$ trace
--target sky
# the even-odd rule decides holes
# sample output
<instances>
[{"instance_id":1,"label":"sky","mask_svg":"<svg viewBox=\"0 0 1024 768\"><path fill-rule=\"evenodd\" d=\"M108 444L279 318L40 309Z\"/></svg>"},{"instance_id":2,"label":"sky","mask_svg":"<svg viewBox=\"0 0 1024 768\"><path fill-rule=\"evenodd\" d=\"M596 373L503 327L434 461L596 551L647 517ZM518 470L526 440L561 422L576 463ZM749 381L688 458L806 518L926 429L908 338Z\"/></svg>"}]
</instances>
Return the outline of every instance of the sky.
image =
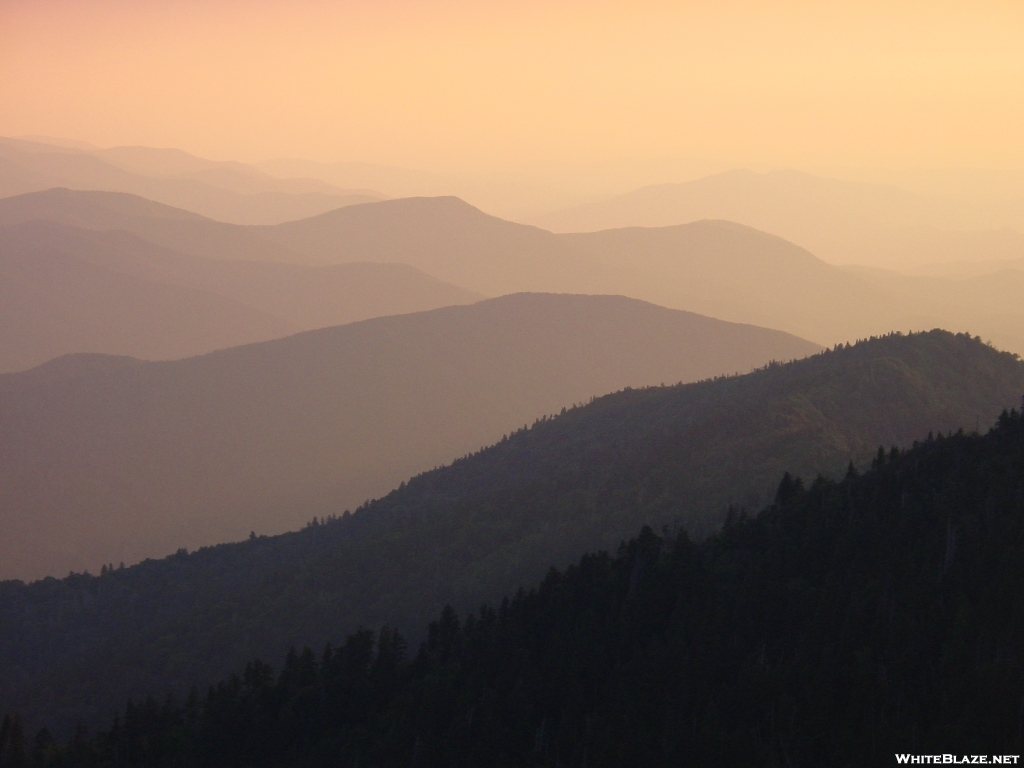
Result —
<instances>
[{"instance_id":1,"label":"sky","mask_svg":"<svg viewBox=\"0 0 1024 768\"><path fill-rule=\"evenodd\" d=\"M174 146L210 158L255 161L278 157L364 161L470 173L555 164L614 162L620 159L682 158L753 167L937 167L1024 168L1024 2L1009 2L683 2L390 0L0 0L0 136L60 136L102 145Z\"/></svg>"}]
</instances>

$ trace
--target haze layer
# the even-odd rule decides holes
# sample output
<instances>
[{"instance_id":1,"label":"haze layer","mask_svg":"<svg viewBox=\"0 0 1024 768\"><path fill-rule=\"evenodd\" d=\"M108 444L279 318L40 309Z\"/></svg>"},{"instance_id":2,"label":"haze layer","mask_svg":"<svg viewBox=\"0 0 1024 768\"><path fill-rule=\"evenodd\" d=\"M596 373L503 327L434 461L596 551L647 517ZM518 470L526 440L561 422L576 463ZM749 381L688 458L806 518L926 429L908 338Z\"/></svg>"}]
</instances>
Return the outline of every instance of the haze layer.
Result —
<instances>
[{"instance_id":1,"label":"haze layer","mask_svg":"<svg viewBox=\"0 0 1024 768\"><path fill-rule=\"evenodd\" d=\"M529 164L610 162L623 157L694 157L769 165L1021 166L1024 105L1023 7L1018 3L855 3L653 2L640 8L619 1L478 4L457 0L425 4L402 0L379 3L265 0L242 4L229 0L136 3L125 0L5 2L0 10L0 135L70 135L99 145L132 144L178 147L212 157L253 160L282 155L327 160L355 159L449 169L507 169Z\"/></svg>"}]
</instances>

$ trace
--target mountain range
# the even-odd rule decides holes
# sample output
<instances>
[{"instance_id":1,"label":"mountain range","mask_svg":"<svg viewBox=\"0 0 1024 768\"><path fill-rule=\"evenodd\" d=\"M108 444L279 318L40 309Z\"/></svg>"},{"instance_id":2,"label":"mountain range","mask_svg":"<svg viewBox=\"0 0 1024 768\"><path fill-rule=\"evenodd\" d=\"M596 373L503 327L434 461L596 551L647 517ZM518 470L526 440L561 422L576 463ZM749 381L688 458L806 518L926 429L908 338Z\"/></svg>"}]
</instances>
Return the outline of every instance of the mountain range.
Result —
<instances>
[{"instance_id":1,"label":"mountain range","mask_svg":"<svg viewBox=\"0 0 1024 768\"><path fill-rule=\"evenodd\" d=\"M1024 209L1019 198L1012 206L997 207L982 201L923 195L893 185L839 180L791 170L759 173L747 170L734 170L681 183L646 186L622 195L534 217L529 222L556 232L582 232L629 227L665 227L706 219L726 219L777 235L806 248L827 262L902 269L943 262L986 262L1024 259Z\"/></svg>"},{"instance_id":2,"label":"mountain range","mask_svg":"<svg viewBox=\"0 0 1024 768\"><path fill-rule=\"evenodd\" d=\"M628 228L590 233L558 234L492 217L455 198L411 198L348 206L314 217L272 226L241 226L214 221L138 198L111 193L54 190L0 200L0 228L38 220L100 230L124 230L150 243L186 255L225 260L271 261L324 266L355 262L402 263L419 269L432 277L479 294L492 296L521 291L620 294L725 320L781 329L825 346L898 330L923 330L938 327L980 335L1004 349L1024 353L1024 274L1011 270L965 282L959 279L904 275L887 270L859 271L834 266L782 238L731 222L706 221L661 228Z\"/></svg>"},{"instance_id":3,"label":"mountain range","mask_svg":"<svg viewBox=\"0 0 1024 768\"><path fill-rule=\"evenodd\" d=\"M276 665L254 658L200 695L130 701L108 727L80 731L63 745L43 730L32 741L16 719L5 722L9 754L24 750L38 765L83 768L125 760L140 766L309 768L339 765L672 766L692 763L758 768L775 765L836 766L931 763L1012 764L1024 744L1020 724L1020 692L1024 679L1016 651L1024 641L1022 544L1024 537L1024 416L1010 409L986 435L929 436L908 449L880 450L866 474L850 471L839 481L782 476L773 501L751 517L733 515L721 531L703 542L646 527L614 553L594 552L503 599L461 614L446 606L430 623L418 651L393 629L358 630L321 649L293 649Z\"/></svg>"},{"instance_id":4,"label":"mountain range","mask_svg":"<svg viewBox=\"0 0 1024 768\"><path fill-rule=\"evenodd\" d=\"M109 149L63 146L44 142L0 137L0 198L59 187L131 193L219 220L240 223L273 223L306 217L345 205L382 199L385 195L369 190L341 189L318 179L277 178L247 164L204 160L175 149L159 149L143 147L117 147Z\"/></svg>"},{"instance_id":5,"label":"mountain range","mask_svg":"<svg viewBox=\"0 0 1024 768\"><path fill-rule=\"evenodd\" d=\"M515 295L469 305L374 319L170 362L144 362L126 357L70 355L25 372L0 376L0 558L0 578L35 578L164 555L177 549L243 538L251 531L275 533L297 528L312 517L353 508L415 474L495 441L505 434L569 404L626 387L704 379L810 354L820 347L784 333L725 322L620 297Z\"/></svg>"},{"instance_id":6,"label":"mountain range","mask_svg":"<svg viewBox=\"0 0 1024 768\"><path fill-rule=\"evenodd\" d=\"M53 139L0 139L0 197L59 187L132 193L222 221L243 224L273 224L316 215L345 205L393 197L458 195L493 213L558 232L579 232L638 226L663 227L707 219L729 220L784 237L831 263L915 270L949 262L971 264L976 272L990 262L1016 262L1024 257L1024 199L1019 179L991 173L890 174L895 184L835 178L793 170L758 172L736 169L674 183L643 184L642 179L679 175L692 177L697 168L667 161L634 171L574 167L545 182L545 174L469 175L412 170L369 163L322 163L298 160L272 160L254 164L206 160L175 149L140 147L101 148ZM629 189L633 190L595 199L594 190Z\"/></svg>"},{"instance_id":7,"label":"mountain range","mask_svg":"<svg viewBox=\"0 0 1024 768\"><path fill-rule=\"evenodd\" d=\"M181 358L248 343L286 336L305 330L337 325L372 317L411 312L477 301L483 296L439 281L406 264L350 263L319 267L285 263L228 261L187 255L151 243L122 230L96 230L42 221L0 228L0 372L22 371L67 353L91 352L126 355L153 360Z\"/></svg>"},{"instance_id":8,"label":"mountain range","mask_svg":"<svg viewBox=\"0 0 1024 768\"><path fill-rule=\"evenodd\" d=\"M414 640L447 602L461 612L537 582L552 565L562 567L588 551L613 549L645 524L702 536L720 527L730 508L754 511L772 499L782 473L842 477L850 463L865 467L880 445L901 445L938 431L983 428L1024 393L1024 363L975 339L938 331L910 336L892 335L739 376L682 385L621 391L519 430L485 450L414 478L378 500L346 515L338 490L326 488L325 519L293 533L206 548L95 575L0 584L0 706L65 732L78 719L106 718L130 697L203 686L254 658L279 659L291 645L320 647L362 627L395 626ZM203 465L218 457L204 447L207 428L230 457L240 442L257 451L276 434L275 392L295 392L294 355L282 355L295 338L311 342L336 328L187 362L182 372L205 368L204 378L215 379L213 368L264 348L281 350L276 377L261 377L258 429L240 432L225 416L245 387L237 381L193 419L181 416L174 397L145 385L146 372L179 365L72 358L84 371L77 381L57 367L1 378L6 403L18 402L21 422L5 423L0 435L67 435L58 446L41 438L18 454L5 446L2 465L16 477L38 472L57 484L68 471L45 465L56 456L103 464L103 451L126 449L140 455L128 478L143 477L149 459L189 470L198 496L207 497ZM91 394L93 419L72 431L68 389ZM131 433L144 406L143 417L173 428L156 447ZM506 322L510 299L431 313L436 319L488 310ZM527 372L506 352L490 359L518 393ZM286 500L296 515L316 513L318 505L292 488ZM289 422L318 410L292 396L281 419ZM67 520L47 533L66 542L80 535L81 521ZM348 433L361 459L372 461L372 435ZM319 452L291 449L299 470L320 460ZM365 375L393 390L403 385L371 369ZM78 492L91 492L110 480L98 472ZM460 379L448 382L456 394L480 385ZM328 386L333 403L345 404L344 392ZM567 345L581 343L574 328L566 328ZM365 331L400 320L359 323ZM103 449L103 430L121 439ZM387 451L407 451L404 441L392 441ZM459 342L450 354L475 354ZM407 409L419 416L426 411L417 401ZM129 516L120 525L136 534ZM524 297L551 306L551 298ZM161 446L181 444L178 454ZM140 406L122 406L132 396ZM420 374L417 390L428 390Z\"/></svg>"},{"instance_id":9,"label":"mountain range","mask_svg":"<svg viewBox=\"0 0 1024 768\"><path fill-rule=\"evenodd\" d=\"M489 174L433 173L365 163L215 162L175 150L0 138L0 768L401 765L868 765L891 760L893 751L1020 752L1021 738L1022 441L1024 354L1024 187L1013 171L892 172L897 185L848 181L795 171L730 171L694 179L696 164L643 161Z\"/></svg>"}]
</instances>

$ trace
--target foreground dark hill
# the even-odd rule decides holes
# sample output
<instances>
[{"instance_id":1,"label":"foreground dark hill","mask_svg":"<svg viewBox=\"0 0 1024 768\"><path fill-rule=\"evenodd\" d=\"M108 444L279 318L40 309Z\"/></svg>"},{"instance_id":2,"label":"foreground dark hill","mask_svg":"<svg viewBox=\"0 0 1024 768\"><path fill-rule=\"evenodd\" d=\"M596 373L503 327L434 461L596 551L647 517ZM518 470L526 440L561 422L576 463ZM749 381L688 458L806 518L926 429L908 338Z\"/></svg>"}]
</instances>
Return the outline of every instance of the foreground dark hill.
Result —
<instances>
[{"instance_id":1,"label":"foreground dark hill","mask_svg":"<svg viewBox=\"0 0 1024 768\"><path fill-rule=\"evenodd\" d=\"M449 607L430 626L426 643L407 661L407 647L396 633L360 631L332 649L289 654L279 674L261 660L185 704L140 702L89 742L81 737L64 749L37 749L42 765L85 766L434 766L839 766L894 765L916 755L954 755L956 764L972 764L971 755L1013 755L1021 753L1020 692L1024 679L1019 654L1024 638L1024 417L1011 410L988 435L953 435L878 454L869 474L807 485L785 474L772 504L753 519L735 519L705 543L695 544L685 534L661 539L646 528L615 556L591 554L562 572L552 570L538 587L460 619Z\"/></svg>"},{"instance_id":2,"label":"foreground dark hill","mask_svg":"<svg viewBox=\"0 0 1024 768\"><path fill-rule=\"evenodd\" d=\"M105 574L0 586L0 677L8 682L0 708L19 709L34 718L59 712L60 726L120 707L126 697L204 684L252 658L279 659L289 645L322 645L358 628L390 624L414 635L447 602L464 611L539 580L552 564L563 566L587 551L614 548L643 524L681 526L699 536L720 526L730 502L756 509L771 497L783 471L842 476L849 461L865 464L880 444L906 444L930 431L983 427L1024 393L1024 364L973 339L937 331L908 337L890 336L746 375L687 385L619 392L519 431L489 449L417 478L353 514L291 534L211 548ZM286 507L300 514L312 507L296 501Z\"/></svg>"},{"instance_id":3,"label":"foreground dark hill","mask_svg":"<svg viewBox=\"0 0 1024 768\"><path fill-rule=\"evenodd\" d=\"M229 261L190 256L167 249L124 231L101 231L43 221L32 221L0 229L0 372L23 370L70 352L94 352L129 355L146 359L173 359L373 317L419 311L476 301L484 297L435 279L414 268L401 264L355 263L316 267L298 264Z\"/></svg>"},{"instance_id":4,"label":"foreground dark hill","mask_svg":"<svg viewBox=\"0 0 1024 768\"><path fill-rule=\"evenodd\" d=\"M120 229L181 253L215 259L275 261L322 265L369 261L409 264L434 277L487 296L522 291L544 291L624 295L728 320L775 328L827 345L891 331L940 327L977 334L1003 348L1024 353L1024 283L1010 281L996 294L961 289L956 279L905 280L890 272L870 277L828 264L808 251L774 235L727 221L701 221L661 228L628 228L581 234L559 234L495 218L453 197L400 199L346 207L311 218L267 227L243 227L220 223L125 195L52 190L0 201L0 227L38 219L103 230Z\"/></svg>"},{"instance_id":5,"label":"foreground dark hill","mask_svg":"<svg viewBox=\"0 0 1024 768\"><path fill-rule=\"evenodd\" d=\"M619 297L521 294L469 305L376 319L162 364L107 357L69 356L29 371L0 378L0 577L35 578L169 554L177 549L298 528L311 517L354 506L385 492L408 477L501 438L503 434L567 405L628 386L692 380L750 369L774 359L791 359L815 352L817 346L780 332L728 323Z\"/></svg>"}]
</instances>

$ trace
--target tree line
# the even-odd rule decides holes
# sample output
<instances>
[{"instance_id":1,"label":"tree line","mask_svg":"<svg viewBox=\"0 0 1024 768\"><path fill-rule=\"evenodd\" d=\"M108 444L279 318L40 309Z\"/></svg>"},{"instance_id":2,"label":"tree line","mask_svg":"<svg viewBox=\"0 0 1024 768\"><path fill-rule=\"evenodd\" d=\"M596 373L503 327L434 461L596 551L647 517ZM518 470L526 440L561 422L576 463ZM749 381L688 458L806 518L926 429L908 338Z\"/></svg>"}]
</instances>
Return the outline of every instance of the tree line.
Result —
<instances>
[{"instance_id":1,"label":"tree line","mask_svg":"<svg viewBox=\"0 0 1024 768\"><path fill-rule=\"evenodd\" d=\"M681 531L645 529L616 552L589 554L564 570L552 569L537 587L460 616L450 606L437 615L415 653L394 629L354 631L338 646L290 651L278 671L257 659L202 694L131 702L107 728L79 732L59 745L43 731L29 739L12 716L3 721L0 767L199 766L290 768L321 766L610 766L702 764L746 766L849 766L886 763L894 752L971 754L1021 751L1024 719L1024 416L1010 410L989 433L931 437L909 449L879 449L870 469L859 475L852 465L843 479L803 481L786 473L772 503L753 516L733 508L722 531L698 543Z\"/></svg>"}]
</instances>

